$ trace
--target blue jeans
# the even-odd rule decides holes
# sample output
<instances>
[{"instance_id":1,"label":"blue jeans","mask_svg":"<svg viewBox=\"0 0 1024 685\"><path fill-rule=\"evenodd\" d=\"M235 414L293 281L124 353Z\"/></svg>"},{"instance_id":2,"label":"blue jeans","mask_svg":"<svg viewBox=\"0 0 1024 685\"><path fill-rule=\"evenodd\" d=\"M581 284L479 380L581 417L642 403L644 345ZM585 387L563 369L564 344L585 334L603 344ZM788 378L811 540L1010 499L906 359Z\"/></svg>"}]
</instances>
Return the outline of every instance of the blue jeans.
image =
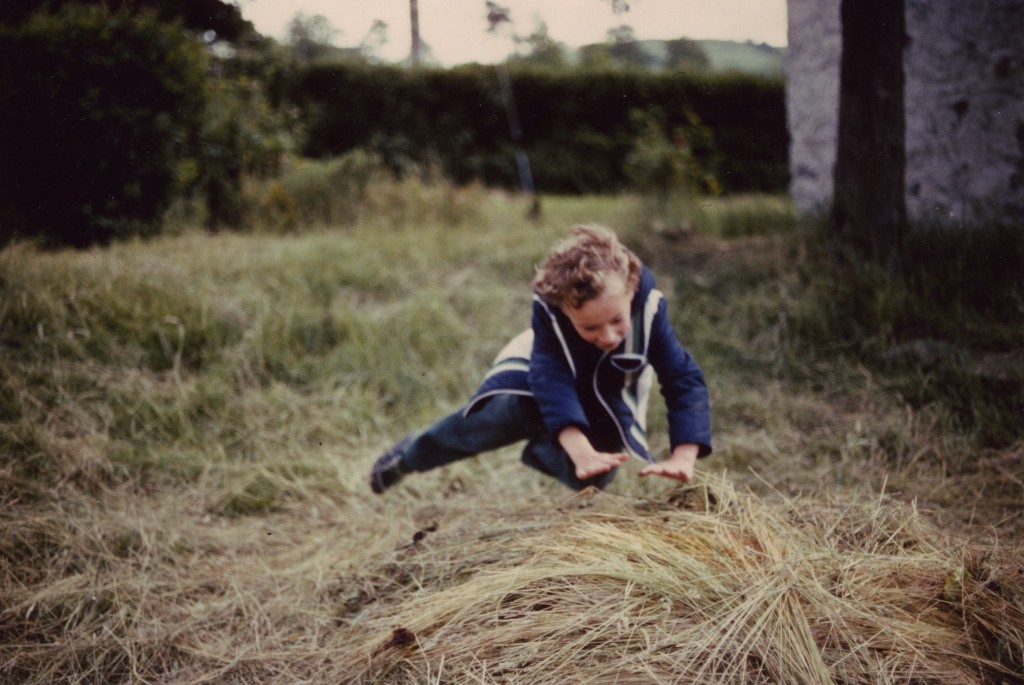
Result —
<instances>
[{"instance_id":1,"label":"blue jeans","mask_svg":"<svg viewBox=\"0 0 1024 685\"><path fill-rule=\"evenodd\" d=\"M414 435L404 451L403 459L412 470L422 472L460 460L526 440L521 456L523 463L555 478L576 491L589 486L604 488L615 478L615 470L584 480L577 478L574 465L568 455L547 430L539 410L532 397L509 394L501 394L488 399L483 406L467 416L460 410L442 419L426 430Z\"/></svg>"}]
</instances>

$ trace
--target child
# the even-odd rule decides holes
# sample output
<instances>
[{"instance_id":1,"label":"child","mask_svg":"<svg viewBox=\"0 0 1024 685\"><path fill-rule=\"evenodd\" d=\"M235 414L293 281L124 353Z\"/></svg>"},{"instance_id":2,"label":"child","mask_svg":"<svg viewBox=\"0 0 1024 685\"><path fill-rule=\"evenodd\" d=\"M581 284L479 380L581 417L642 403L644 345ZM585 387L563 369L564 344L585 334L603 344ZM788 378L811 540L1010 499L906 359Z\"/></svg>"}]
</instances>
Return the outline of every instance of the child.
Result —
<instances>
[{"instance_id":1,"label":"child","mask_svg":"<svg viewBox=\"0 0 1024 685\"><path fill-rule=\"evenodd\" d=\"M400 481L407 473L424 471L526 439L521 461L577 490L593 485L601 489L611 482L618 467L632 455L649 463L638 474L658 475L685 481L692 478L696 459L711 454L709 399L703 373L688 352L680 345L668 320L665 302L650 271L606 228L580 225L546 257L535 278L532 325L503 348L468 405L422 432L406 436L375 462L370 477L372 490L378 494ZM654 370L667 406L671 455L659 464L650 454L645 437L647 400Z\"/></svg>"}]
</instances>

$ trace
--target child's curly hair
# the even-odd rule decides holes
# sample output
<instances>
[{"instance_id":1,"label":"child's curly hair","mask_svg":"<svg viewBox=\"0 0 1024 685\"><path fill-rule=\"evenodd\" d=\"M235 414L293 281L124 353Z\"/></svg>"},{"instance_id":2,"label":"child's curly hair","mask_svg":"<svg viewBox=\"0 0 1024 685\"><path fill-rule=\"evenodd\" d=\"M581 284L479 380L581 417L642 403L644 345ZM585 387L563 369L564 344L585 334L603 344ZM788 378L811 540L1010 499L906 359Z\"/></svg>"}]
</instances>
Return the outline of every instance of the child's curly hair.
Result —
<instances>
[{"instance_id":1,"label":"child's curly hair","mask_svg":"<svg viewBox=\"0 0 1024 685\"><path fill-rule=\"evenodd\" d=\"M635 254L619 242L615 234L605 227L593 225L581 225L573 228L571 236L556 244L537 270L533 283L534 289L544 302L562 308L577 309L587 302L599 296L605 291L609 277L616 276L621 278L628 291L635 291L640 282L641 262Z\"/></svg>"}]
</instances>

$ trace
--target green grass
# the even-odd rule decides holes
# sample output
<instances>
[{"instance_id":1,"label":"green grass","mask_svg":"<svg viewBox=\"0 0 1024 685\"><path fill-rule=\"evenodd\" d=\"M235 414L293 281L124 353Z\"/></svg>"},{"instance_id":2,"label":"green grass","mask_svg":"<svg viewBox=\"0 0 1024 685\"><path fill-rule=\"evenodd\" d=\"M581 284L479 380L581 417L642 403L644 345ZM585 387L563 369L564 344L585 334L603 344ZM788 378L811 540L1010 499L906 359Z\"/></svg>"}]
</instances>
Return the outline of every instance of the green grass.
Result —
<instances>
[{"instance_id":1,"label":"green grass","mask_svg":"<svg viewBox=\"0 0 1024 685\"><path fill-rule=\"evenodd\" d=\"M45 252L15 244L0 256L0 682L500 682L516 669L595 678L598 666L649 675L643 682L731 682L768 661L757 636L769 620L789 650L768 668L809 678L824 666L804 661L799 602L853 625L875 626L857 654L877 654L877 668L951 670L977 657L995 672L1022 665L1021 579L998 575L1021 564L1010 542L1021 530L1020 376L979 373L990 356L1015 353L1005 316L1018 302L1010 292L996 304L965 295L954 308L931 300L942 280L924 272L907 278L833 267L817 228L799 223L782 197L688 198L664 218L633 197L543 198L541 220L528 221L528 203L520 197L415 182L369 184L342 225L315 221L211 235L186 226L163 238L84 252ZM594 508L519 464L515 448L411 478L381 499L368 494L366 475L374 457L397 437L459 407L506 340L528 325L533 267L572 223L607 223L652 266L668 298L679 336L706 370L714 405L716 455L700 464L697 488L637 478L631 463ZM947 634L929 632L904 651L870 635L901 635L915 626L874 609L907 592L910 598L885 612L919 611L964 628L953 667L933 661ZM922 331L957 348L953 359L934 364L886 354ZM771 564L793 565L788 580L799 593L777 601L769 589L737 598L742 586L768 588L781 571ZM689 629L724 641L669 659ZM653 445L667 450L663 412L652 400ZM399 622L422 640L423 652L403 651ZM930 599L948 591L959 612L954 622ZM592 656L587 663L545 654L561 645ZM825 667L856 680L853 660L833 663L824 648ZM528 631L515 633L493 616L530 617ZM821 584L826 577L849 593L834 607ZM728 648L750 656L742 668L723 659ZM609 647L602 652L582 636L584 625ZM700 582L690 590L679 574L689 567ZM906 583L890 591L877 580L891 576ZM998 639L985 633L989 624L1007 626ZM737 564L744 574L729 579L722 569Z\"/></svg>"}]
</instances>

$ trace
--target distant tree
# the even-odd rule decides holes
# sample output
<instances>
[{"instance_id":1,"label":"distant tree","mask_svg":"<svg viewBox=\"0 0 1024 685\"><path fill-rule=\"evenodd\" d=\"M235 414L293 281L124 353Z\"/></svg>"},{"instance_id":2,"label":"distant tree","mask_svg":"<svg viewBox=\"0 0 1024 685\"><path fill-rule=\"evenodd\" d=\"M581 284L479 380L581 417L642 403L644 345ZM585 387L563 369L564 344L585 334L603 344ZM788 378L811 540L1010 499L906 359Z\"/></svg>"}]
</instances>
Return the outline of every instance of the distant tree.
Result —
<instances>
[{"instance_id":1,"label":"distant tree","mask_svg":"<svg viewBox=\"0 0 1024 685\"><path fill-rule=\"evenodd\" d=\"M366 58L374 57L379 49L388 42L388 23L378 19L373 22L371 27L358 46L361 55Z\"/></svg>"},{"instance_id":2,"label":"distant tree","mask_svg":"<svg viewBox=\"0 0 1024 685\"><path fill-rule=\"evenodd\" d=\"M607 34L608 38L606 43L584 46L579 50L581 66L588 68L606 68L610 67L647 68L653 66L654 60L636 39L634 29L627 25L621 25L608 30Z\"/></svg>"},{"instance_id":3,"label":"distant tree","mask_svg":"<svg viewBox=\"0 0 1024 685\"><path fill-rule=\"evenodd\" d=\"M611 56L608 45L601 43L581 46L578 51L579 61L581 67L587 69L608 69L616 66L615 60Z\"/></svg>"},{"instance_id":4,"label":"distant tree","mask_svg":"<svg viewBox=\"0 0 1024 685\"><path fill-rule=\"evenodd\" d=\"M37 14L17 29L0 29L0 198L0 210L6 228L16 227L22 235L39 235L49 242L83 246L129 235L153 232L180 185L182 169L188 161L195 160L207 93L204 55L201 44L177 27L161 21L151 12L111 13L101 6L68 5L56 14Z\"/></svg>"},{"instance_id":5,"label":"distant tree","mask_svg":"<svg viewBox=\"0 0 1024 685\"><path fill-rule=\"evenodd\" d=\"M621 25L608 29L607 36L610 42L615 45L632 43L636 41L635 31L630 25Z\"/></svg>"},{"instance_id":6,"label":"distant tree","mask_svg":"<svg viewBox=\"0 0 1024 685\"><path fill-rule=\"evenodd\" d=\"M24 23L34 13L44 10L52 4L44 0L6 0L0 4L0 24L10 27L17 27Z\"/></svg>"},{"instance_id":7,"label":"distant tree","mask_svg":"<svg viewBox=\"0 0 1024 685\"><path fill-rule=\"evenodd\" d=\"M842 38L838 138L831 226L834 246L841 253L852 251L889 266L895 266L900 262L907 229L904 176L905 159L904 88L903 53L906 40L904 0L841 0Z\"/></svg>"},{"instance_id":8,"label":"distant tree","mask_svg":"<svg viewBox=\"0 0 1024 685\"><path fill-rule=\"evenodd\" d=\"M506 6L495 3L489 0L486 0L485 4L487 9L488 31L493 33L497 31L500 27L506 24L511 24L511 20L510 9Z\"/></svg>"},{"instance_id":9,"label":"distant tree","mask_svg":"<svg viewBox=\"0 0 1024 685\"><path fill-rule=\"evenodd\" d=\"M517 45L525 47L527 51L523 54L516 54L509 58L509 63L540 65L555 68L561 68L566 66L566 58L561 44L551 38L546 23L539 21L532 33L527 36L515 36L514 39Z\"/></svg>"},{"instance_id":10,"label":"distant tree","mask_svg":"<svg viewBox=\"0 0 1024 685\"><path fill-rule=\"evenodd\" d=\"M690 69L695 70L705 70L711 65L705 50L695 41L685 38L666 41L667 56L665 68L672 70Z\"/></svg>"},{"instance_id":11,"label":"distant tree","mask_svg":"<svg viewBox=\"0 0 1024 685\"><path fill-rule=\"evenodd\" d=\"M243 18L240 8L236 3L219 0L105 0L109 9L114 10L133 7L137 9L152 7L165 22L180 19L187 28L197 31L213 31L218 39L237 42L255 35L255 30L251 23Z\"/></svg>"},{"instance_id":12,"label":"distant tree","mask_svg":"<svg viewBox=\"0 0 1024 685\"><path fill-rule=\"evenodd\" d=\"M340 33L325 16L319 14L310 16L300 12L293 17L287 28L287 42L296 58L302 62L310 62L330 51L335 39Z\"/></svg>"},{"instance_id":13,"label":"distant tree","mask_svg":"<svg viewBox=\"0 0 1024 685\"><path fill-rule=\"evenodd\" d=\"M608 36L611 43L609 51L614 61L622 66L646 68L652 65L652 59L644 50L640 43L636 40L634 28L627 25L621 25L608 30Z\"/></svg>"},{"instance_id":14,"label":"distant tree","mask_svg":"<svg viewBox=\"0 0 1024 685\"><path fill-rule=\"evenodd\" d=\"M152 11L163 21L180 20L185 27L198 33L213 31L219 39L235 42L255 36L256 32L251 23L244 19L237 4L220 0L3 0L0 4L0 24L18 26L26 22L32 15L40 12L55 13L67 4L99 5L111 12L122 10L135 12L147 10Z\"/></svg>"}]
</instances>

